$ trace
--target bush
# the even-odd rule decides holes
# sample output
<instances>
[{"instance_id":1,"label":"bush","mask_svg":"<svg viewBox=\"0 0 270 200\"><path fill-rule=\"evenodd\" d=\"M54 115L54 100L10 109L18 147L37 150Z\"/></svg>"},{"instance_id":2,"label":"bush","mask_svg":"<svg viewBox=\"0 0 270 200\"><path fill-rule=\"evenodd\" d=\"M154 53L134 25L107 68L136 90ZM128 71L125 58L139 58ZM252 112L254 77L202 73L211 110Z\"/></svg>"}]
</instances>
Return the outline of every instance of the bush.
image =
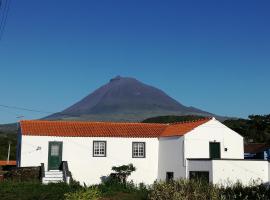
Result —
<instances>
[{"instance_id":1,"label":"bush","mask_svg":"<svg viewBox=\"0 0 270 200\"><path fill-rule=\"evenodd\" d=\"M127 177L131 175L131 173L135 171L137 169L132 165L134 164L128 164L130 165L126 165L118 166L119 167L114 166L113 165L112 170L116 172L110 174L109 179L113 179L118 182L123 183L125 184L127 180Z\"/></svg>"},{"instance_id":2,"label":"bush","mask_svg":"<svg viewBox=\"0 0 270 200\"><path fill-rule=\"evenodd\" d=\"M148 198L151 200L164 200L162 199L171 200L222 200L265 200L270 199L270 188L262 184L258 185L259 184L254 183L248 186L244 186L240 183L223 186L219 186L207 183L203 181L198 181L181 179L176 181L172 181L168 183L164 182L155 182L151 187Z\"/></svg>"},{"instance_id":3,"label":"bush","mask_svg":"<svg viewBox=\"0 0 270 200\"><path fill-rule=\"evenodd\" d=\"M65 194L65 199L68 200L96 200L100 198L100 193L97 187L87 187L89 188L84 188L80 190L73 192L72 192Z\"/></svg>"},{"instance_id":4,"label":"bush","mask_svg":"<svg viewBox=\"0 0 270 200\"><path fill-rule=\"evenodd\" d=\"M163 199L170 200L210 200L208 199L214 200L219 199L219 192L217 188L212 185L207 183L203 181L194 181L190 180L180 179L181 180L173 181L168 182L170 183L162 182L155 182L150 190L149 199L152 200L165 200Z\"/></svg>"},{"instance_id":5,"label":"bush","mask_svg":"<svg viewBox=\"0 0 270 200\"><path fill-rule=\"evenodd\" d=\"M269 187L264 186L266 185L260 184L261 185L252 184L248 186L243 186L242 184L238 183L233 185L232 185L229 187L221 187L220 190L220 194L221 198L228 199L250 200L257 199L255 200L270 199L270 191Z\"/></svg>"},{"instance_id":6,"label":"bush","mask_svg":"<svg viewBox=\"0 0 270 200\"><path fill-rule=\"evenodd\" d=\"M114 179L108 179L108 180L97 186L103 197L109 197L118 196L124 194L128 194L128 198L131 199L147 199L148 194L148 190L146 186L142 183L138 185L140 186L135 185L133 182L129 182L123 183L119 182Z\"/></svg>"},{"instance_id":7,"label":"bush","mask_svg":"<svg viewBox=\"0 0 270 200\"><path fill-rule=\"evenodd\" d=\"M2 181L4 182L0 182L0 199L3 200L33 200L60 200L64 199L64 194L67 193L76 191L79 188L73 188L73 186L65 184L66 183L52 183L47 185L43 185L39 182L24 182L6 181Z\"/></svg>"}]
</instances>

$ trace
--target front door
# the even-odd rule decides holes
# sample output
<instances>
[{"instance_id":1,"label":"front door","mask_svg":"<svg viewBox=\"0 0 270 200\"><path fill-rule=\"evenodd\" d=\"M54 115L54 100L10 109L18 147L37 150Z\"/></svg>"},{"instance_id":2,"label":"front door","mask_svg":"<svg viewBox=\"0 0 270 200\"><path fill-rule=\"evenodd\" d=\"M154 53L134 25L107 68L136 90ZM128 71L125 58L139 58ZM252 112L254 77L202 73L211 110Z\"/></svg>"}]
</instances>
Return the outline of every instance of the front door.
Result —
<instances>
[{"instance_id":1,"label":"front door","mask_svg":"<svg viewBox=\"0 0 270 200\"><path fill-rule=\"evenodd\" d=\"M220 154L220 143L218 142L211 142L209 143L210 155L210 159L219 159L221 157Z\"/></svg>"},{"instance_id":2,"label":"front door","mask_svg":"<svg viewBox=\"0 0 270 200\"><path fill-rule=\"evenodd\" d=\"M53 141L55 142L49 142L48 159L48 170L59 170L62 160L62 142L57 142Z\"/></svg>"}]
</instances>

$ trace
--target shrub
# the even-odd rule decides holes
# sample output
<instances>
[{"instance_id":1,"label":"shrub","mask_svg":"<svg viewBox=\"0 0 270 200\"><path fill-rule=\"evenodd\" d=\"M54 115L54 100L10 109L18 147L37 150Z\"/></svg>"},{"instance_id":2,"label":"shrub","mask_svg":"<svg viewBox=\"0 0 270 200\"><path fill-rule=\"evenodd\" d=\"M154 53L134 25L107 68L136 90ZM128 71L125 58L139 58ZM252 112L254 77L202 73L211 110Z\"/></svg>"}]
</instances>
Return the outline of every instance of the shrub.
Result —
<instances>
[{"instance_id":1,"label":"shrub","mask_svg":"<svg viewBox=\"0 0 270 200\"><path fill-rule=\"evenodd\" d=\"M151 186L150 191L148 197L151 200L164 200L162 199L171 200L209 200L207 199L214 200L256 200L265 200L270 199L270 188L262 184L253 183L248 186L244 186L240 183L232 184L226 184L226 186L209 184L209 183L202 181L180 179L176 181L172 181L168 183L164 182L156 182Z\"/></svg>"},{"instance_id":2,"label":"shrub","mask_svg":"<svg viewBox=\"0 0 270 200\"><path fill-rule=\"evenodd\" d=\"M68 200L96 200L100 198L100 193L97 187L87 187L89 188L84 188L80 190L74 191L76 192L72 192L65 194L65 199Z\"/></svg>"},{"instance_id":3,"label":"shrub","mask_svg":"<svg viewBox=\"0 0 270 200\"><path fill-rule=\"evenodd\" d=\"M0 199L3 200L33 200L31 199L40 200L46 200L44 199L53 200L59 200L64 199L64 194L70 192L77 190L75 189L71 186L64 183L52 183L47 185L43 185L39 182L24 182L18 181L20 182L14 181L4 181L0 183Z\"/></svg>"},{"instance_id":4,"label":"shrub","mask_svg":"<svg viewBox=\"0 0 270 200\"><path fill-rule=\"evenodd\" d=\"M113 179L121 183L126 183L127 177L131 175L131 173L135 171L137 169L132 165L134 164L128 164L130 165L126 165L118 166L119 167L114 166L113 165L112 170L116 172L110 174L109 178L112 179Z\"/></svg>"},{"instance_id":5,"label":"shrub","mask_svg":"<svg viewBox=\"0 0 270 200\"><path fill-rule=\"evenodd\" d=\"M270 189L264 185L262 184L259 185L255 184L251 184L248 186L244 186L240 183L235 183L237 184L232 185L229 187L223 187L219 188L220 190L220 194L221 198L228 199L233 199L246 200L251 199L249 200L257 199L255 200L266 199L270 199Z\"/></svg>"},{"instance_id":6,"label":"shrub","mask_svg":"<svg viewBox=\"0 0 270 200\"><path fill-rule=\"evenodd\" d=\"M155 182L152 186L150 190L149 196L148 196L150 200L165 200L163 199L170 200L210 200L208 199L214 200L219 199L219 192L217 188L212 185L207 183L203 181L197 181L181 179L176 181L171 181L167 183L165 182Z\"/></svg>"},{"instance_id":7,"label":"shrub","mask_svg":"<svg viewBox=\"0 0 270 200\"><path fill-rule=\"evenodd\" d=\"M103 197L108 197L114 199L114 198L111 197L117 196L121 196L121 199L135 199L137 200L142 199L147 199L148 193L148 188L142 183L138 184L140 185L135 185L132 181L124 183L119 182L114 179L108 179L108 180L98 185L97 186ZM123 197L126 195L128 197ZM117 198L116 199L120 199L118 198Z\"/></svg>"}]
</instances>

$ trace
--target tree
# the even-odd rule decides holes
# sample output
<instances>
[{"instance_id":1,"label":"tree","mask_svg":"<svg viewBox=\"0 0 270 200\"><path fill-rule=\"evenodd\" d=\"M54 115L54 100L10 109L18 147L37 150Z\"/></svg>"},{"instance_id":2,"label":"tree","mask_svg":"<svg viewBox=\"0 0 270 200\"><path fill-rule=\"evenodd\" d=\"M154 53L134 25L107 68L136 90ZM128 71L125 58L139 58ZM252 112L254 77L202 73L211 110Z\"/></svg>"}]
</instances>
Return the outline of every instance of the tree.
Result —
<instances>
[{"instance_id":1,"label":"tree","mask_svg":"<svg viewBox=\"0 0 270 200\"><path fill-rule=\"evenodd\" d=\"M118 166L119 167L114 166L113 165L112 170L115 171L115 173L111 173L110 175L110 179L111 177L112 179L124 184L126 184L127 177L131 175L131 173L135 171L137 169L132 165L134 164L128 164L130 165L126 165Z\"/></svg>"},{"instance_id":2,"label":"tree","mask_svg":"<svg viewBox=\"0 0 270 200\"><path fill-rule=\"evenodd\" d=\"M250 142L265 143L270 144L270 115L251 115L250 114L249 119L244 119L228 120L224 121L224 124L240 134L244 137L246 142Z\"/></svg>"}]
</instances>

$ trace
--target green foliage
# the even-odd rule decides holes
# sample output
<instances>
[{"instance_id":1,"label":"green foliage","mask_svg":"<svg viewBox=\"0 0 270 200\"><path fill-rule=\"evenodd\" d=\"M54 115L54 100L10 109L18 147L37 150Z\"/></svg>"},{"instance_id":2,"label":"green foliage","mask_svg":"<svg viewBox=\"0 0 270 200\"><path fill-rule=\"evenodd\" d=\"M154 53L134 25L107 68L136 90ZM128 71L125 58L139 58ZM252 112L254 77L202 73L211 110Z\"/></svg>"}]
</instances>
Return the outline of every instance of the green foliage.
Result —
<instances>
[{"instance_id":1,"label":"green foliage","mask_svg":"<svg viewBox=\"0 0 270 200\"><path fill-rule=\"evenodd\" d=\"M171 115L173 116L160 116L146 119L141 122L146 123L172 123L179 122L190 121L197 120L205 118L206 117L200 116L191 115L179 116L175 116Z\"/></svg>"},{"instance_id":2,"label":"green foliage","mask_svg":"<svg viewBox=\"0 0 270 200\"><path fill-rule=\"evenodd\" d=\"M232 185L229 187L225 187L219 188L220 192L220 198L224 199L228 199L247 200L263 200L270 199L270 189L268 188L264 185L263 184L259 185L252 184L248 186L243 186L242 184L238 183L233 185Z\"/></svg>"},{"instance_id":3,"label":"green foliage","mask_svg":"<svg viewBox=\"0 0 270 200\"><path fill-rule=\"evenodd\" d=\"M96 200L100 199L121 200L180 200L228 200L236 200L270 199L270 188L264 185L258 185L252 184L248 186L244 186L238 183L233 185L219 186L200 181L180 179L176 181L172 181L168 183L164 182L156 182L152 185L148 187L143 184L137 185L129 181L125 184L117 182L108 182L97 185L96 186L84 187L79 186L77 182L73 182L72 184L68 185L64 183L59 183L43 185L38 182L20 182L8 181L0 182L0 199L3 200L68 200Z\"/></svg>"},{"instance_id":4,"label":"green foliage","mask_svg":"<svg viewBox=\"0 0 270 200\"><path fill-rule=\"evenodd\" d=\"M148 193L148 188L142 183L137 186L132 182L121 183L112 179L109 179L109 180L97 186L103 197L108 197L114 199L132 199L137 200L142 199L147 199ZM115 198L118 197L121 196L121 198Z\"/></svg>"},{"instance_id":5,"label":"green foliage","mask_svg":"<svg viewBox=\"0 0 270 200\"><path fill-rule=\"evenodd\" d=\"M219 186L207 183L203 181L187 180L181 179L176 181L172 181L168 183L164 182L155 182L152 186L150 190L148 198L151 200L164 200L162 199L171 200L231 200L251 200L255 199L262 200L270 199L270 189L266 186L261 184L261 185L252 184L248 186L244 186L239 183L225 186Z\"/></svg>"},{"instance_id":6,"label":"green foliage","mask_svg":"<svg viewBox=\"0 0 270 200\"><path fill-rule=\"evenodd\" d=\"M111 173L109 178L113 180L117 181L121 183L126 183L126 181L127 177L131 175L131 173L135 171L137 169L132 165L134 164L128 164L130 165L126 165L118 166L119 167L114 166L113 165L112 170L115 171L115 173Z\"/></svg>"},{"instance_id":7,"label":"green foliage","mask_svg":"<svg viewBox=\"0 0 270 200\"><path fill-rule=\"evenodd\" d=\"M97 187L87 187L89 188L84 188L80 190L78 190L74 192L72 192L65 194L65 199L68 200L97 200L99 199L101 195L100 196L100 192Z\"/></svg>"},{"instance_id":8,"label":"green foliage","mask_svg":"<svg viewBox=\"0 0 270 200\"><path fill-rule=\"evenodd\" d=\"M60 200L64 199L64 194L67 193L71 192L75 192L76 188L74 188L70 185L68 185L64 183L60 183L44 185L40 184L40 182L23 182L7 181L3 181L5 182L0 182L0 199L3 200Z\"/></svg>"},{"instance_id":9,"label":"green foliage","mask_svg":"<svg viewBox=\"0 0 270 200\"><path fill-rule=\"evenodd\" d=\"M213 185L207 183L203 181L202 182L198 181L194 181L190 180L180 179L181 180L166 182L155 182L151 188L150 190L149 199L152 200L165 200L163 199L170 200L207 200L212 199L210 200L215 200L219 199L219 192L218 188Z\"/></svg>"},{"instance_id":10,"label":"green foliage","mask_svg":"<svg viewBox=\"0 0 270 200\"><path fill-rule=\"evenodd\" d=\"M0 160L5 160L7 159L8 149L9 143L11 143L10 156L10 160L16 160L16 151L17 139L17 135L14 133L0 133Z\"/></svg>"},{"instance_id":11,"label":"green foliage","mask_svg":"<svg viewBox=\"0 0 270 200\"><path fill-rule=\"evenodd\" d=\"M229 120L224 121L224 124L234 130L240 134L244 137L246 142L251 142L266 143L270 144L270 115L251 115L250 114L249 119L245 119Z\"/></svg>"}]
</instances>

